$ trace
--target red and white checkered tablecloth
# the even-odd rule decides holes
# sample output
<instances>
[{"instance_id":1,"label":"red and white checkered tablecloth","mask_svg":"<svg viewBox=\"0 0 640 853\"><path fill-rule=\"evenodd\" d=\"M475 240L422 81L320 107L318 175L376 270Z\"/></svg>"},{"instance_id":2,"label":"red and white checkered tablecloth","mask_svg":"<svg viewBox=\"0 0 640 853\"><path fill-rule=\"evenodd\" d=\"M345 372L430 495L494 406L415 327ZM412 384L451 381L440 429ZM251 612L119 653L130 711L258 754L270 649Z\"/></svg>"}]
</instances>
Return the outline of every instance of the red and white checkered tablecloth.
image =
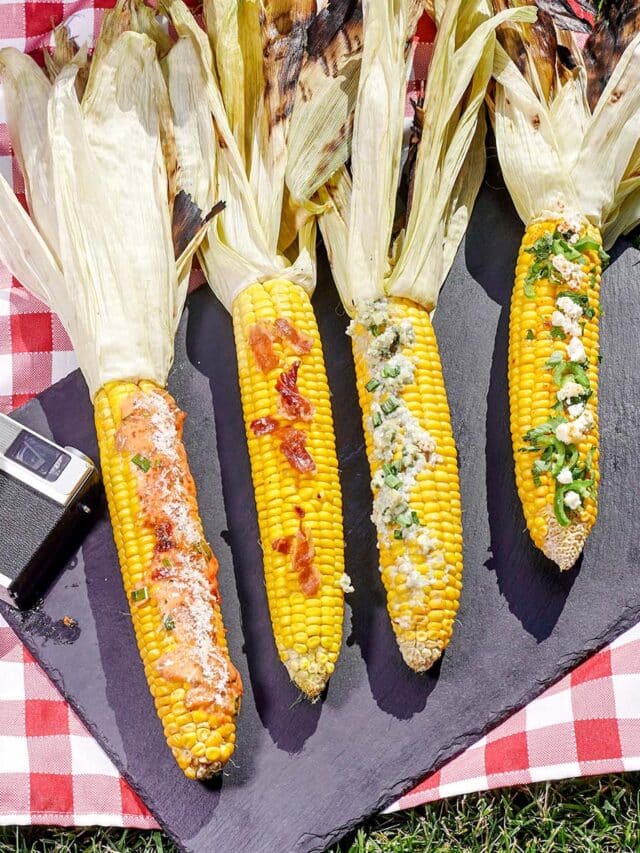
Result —
<instances>
[{"instance_id":1,"label":"red and white checkered tablecloth","mask_svg":"<svg viewBox=\"0 0 640 853\"><path fill-rule=\"evenodd\" d=\"M640 769L640 625L594 656L391 806L393 811L450 796L503 786L560 778ZM147 828L155 827L154 820L6 623L0 618L0 824L108 825ZM57 318L23 289L0 266L0 411L9 412L74 369L76 364L69 341ZM101 21L102 9L113 5L113 0L77 0L73 2L0 2L0 46L12 45L31 52L49 43L51 28L65 19L79 41L92 41ZM22 179L12 157L4 120L2 91L0 87L0 170L24 201ZM414 77L424 76L429 46L421 44L415 54ZM423 41L431 35L429 26L420 30Z\"/></svg>"}]
</instances>

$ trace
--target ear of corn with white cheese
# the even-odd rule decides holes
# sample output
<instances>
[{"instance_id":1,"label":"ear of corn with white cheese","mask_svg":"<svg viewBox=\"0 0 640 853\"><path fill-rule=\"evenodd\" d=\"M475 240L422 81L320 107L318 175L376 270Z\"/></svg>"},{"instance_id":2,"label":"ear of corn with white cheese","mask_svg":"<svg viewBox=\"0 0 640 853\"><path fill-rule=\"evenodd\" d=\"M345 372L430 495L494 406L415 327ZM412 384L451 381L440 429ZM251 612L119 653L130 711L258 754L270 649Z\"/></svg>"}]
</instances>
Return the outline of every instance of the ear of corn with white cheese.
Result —
<instances>
[{"instance_id":1,"label":"ear of corn with white cheese","mask_svg":"<svg viewBox=\"0 0 640 853\"><path fill-rule=\"evenodd\" d=\"M492 109L498 154L507 187L526 228L517 263L510 318L509 355L510 414L517 487L532 540L562 571L573 567L596 520L599 471L597 399L599 354L600 280L605 248L640 221L637 143L640 138L640 32L632 26L615 51L609 50L616 24L605 20L606 38L601 40L598 27L587 42L586 53L592 68L598 66L602 75L595 81L570 33L558 30L549 16L541 12L536 23L504 30L494 59L495 93ZM496 10L513 5L503 0L494 0Z\"/></svg>"},{"instance_id":2,"label":"ear of corn with white cheese","mask_svg":"<svg viewBox=\"0 0 640 853\"><path fill-rule=\"evenodd\" d=\"M364 4L364 49L355 112L350 175L345 168L319 192L328 206L319 219L335 280L348 313L370 470L381 570L390 618L404 661L417 672L427 669L440 657L451 636L462 584L462 531L457 459L437 345L430 316L466 226L484 171L484 131L483 102L492 67L496 25L506 17L492 18L487 3L466 0L436 5L438 31L425 94L426 121L417 153L412 202L405 228L391 245L401 155L406 81L406 43L412 17L410 3L391 4L385 0L371 0ZM528 16L530 12L505 13Z\"/></svg>"}]
</instances>

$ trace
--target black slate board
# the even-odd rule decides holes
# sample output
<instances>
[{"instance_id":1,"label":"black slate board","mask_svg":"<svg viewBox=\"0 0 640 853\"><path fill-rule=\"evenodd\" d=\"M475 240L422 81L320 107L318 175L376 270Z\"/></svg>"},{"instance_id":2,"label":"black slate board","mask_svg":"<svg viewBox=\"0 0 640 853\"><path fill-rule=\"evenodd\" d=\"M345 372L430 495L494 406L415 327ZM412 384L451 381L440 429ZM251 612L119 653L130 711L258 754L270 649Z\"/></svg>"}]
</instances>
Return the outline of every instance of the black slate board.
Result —
<instances>
[{"instance_id":1,"label":"black slate board","mask_svg":"<svg viewBox=\"0 0 640 853\"><path fill-rule=\"evenodd\" d=\"M223 607L232 656L242 673L246 692L239 724L237 752L222 781L208 786L186 782L166 749L137 656L108 522L105 517L54 587L41 612L23 617L3 612L165 828L186 851L249 852L320 851L529 700L585 656L640 619L638 519L640 511L637 417L640 394L640 301L635 250L623 251L605 277L601 411L604 466L600 516L580 566L563 576L531 546L514 489L507 421L506 359L508 306L514 260L522 231L504 191L485 187L437 311L437 324L461 464L465 535L465 584L455 636L440 666L428 675L414 676L403 666L390 632L377 567L368 482L345 319L324 270L315 299L333 393L346 513L347 563L357 591L348 597L343 652L325 699L312 706L299 701L276 657L268 619L247 455L245 450L229 317L205 289L191 296L181 329L170 387L182 407L189 412L185 434L208 537L220 560ZM20 420L96 457L91 408L82 378L74 374L16 413ZM78 619L79 631L67 643L54 623L67 613Z\"/></svg>"}]
</instances>

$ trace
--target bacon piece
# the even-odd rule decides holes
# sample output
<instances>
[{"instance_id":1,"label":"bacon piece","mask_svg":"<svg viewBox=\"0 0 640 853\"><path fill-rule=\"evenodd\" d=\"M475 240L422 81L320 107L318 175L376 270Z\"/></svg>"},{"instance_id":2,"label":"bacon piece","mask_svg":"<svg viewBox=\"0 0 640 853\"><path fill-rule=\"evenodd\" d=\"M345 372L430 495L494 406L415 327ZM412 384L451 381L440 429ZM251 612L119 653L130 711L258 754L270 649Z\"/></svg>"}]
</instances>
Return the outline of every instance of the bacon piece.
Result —
<instances>
[{"instance_id":1,"label":"bacon piece","mask_svg":"<svg viewBox=\"0 0 640 853\"><path fill-rule=\"evenodd\" d=\"M306 449L306 434L302 431L292 427L284 427L279 430L279 434L281 441L280 447L284 455L289 463L293 468L301 473L316 473L316 466L315 462L310 454Z\"/></svg>"},{"instance_id":2,"label":"bacon piece","mask_svg":"<svg viewBox=\"0 0 640 853\"><path fill-rule=\"evenodd\" d=\"M282 372L278 378L275 387L279 394L278 406L281 414L286 418L292 420L299 419L305 421L311 421L315 411L313 405L298 391L297 380L300 361L295 361L288 370Z\"/></svg>"},{"instance_id":3,"label":"bacon piece","mask_svg":"<svg viewBox=\"0 0 640 853\"><path fill-rule=\"evenodd\" d=\"M277 318L274 324L274 332L278 340L288 342L295 353L301 355L309 353L313 345L313 340L307 336L299 332L295 326L288 320L284 318Z\"/></svg>"},{"instance_id":4,"label":"bacon piece","mask_svg":"<svg viewBox=\"0 0 640 853\"><path fill-rule=\"evenodd\" d=\"M314 564L315 550L312 539L301 524L299 531L293 536L280 537L272 542L273 550L283 554L291 554L291 566L298 573L301 590L308 597L316 595L320 586L320 575Z\"/></svg>"},{"instance_id":5,"label":"bacon piece","mask_svg":"<svg viewBox=\"0 0 640 853\"><path fill-rule=\"evenodd\" d=\"M256 436L260 436L268 434L277 430L279 425L277 420L269 415L265 417L259 418L251 422L250 428Z\"/></svg>"},{"instance_id":6,"label":"bacon piece","mask_svg":"<svg viewBox=\"0 0 640 853\"><path fill-rule=\"evenodd\" d=\"M293 536L288 536L286 537L280 537L276 539L272 542L272 548L273 550L283 554L290 554L293 542Z\"/></svg>"},{"instance_id":7,"label":"bacon piece","mask_svg":"<svg viewBox=\"0 0 640 853\"><path fill-rule=\"evenodd\" d=\"M294 538L292 554L292 567L297 571L299 578L300 586L305 596L309 597L317 594L320 586L320 576L318 571L314 564L315 550L311 536L307 533L302 525Z\"/></svg>"},{"instance_id":8,"label":"bacon piece","mask_svg":"<svg viewBox=\"0 0 640 853\"><path fill-rule=\"evenodd\" d=\"M252 325L249 329L248 337L249 343L255 359L261 371L266 373L278 366L279 362L278 358L273 348L273 335L269 324L260 322Z\"/></svg>"}]
</instances>

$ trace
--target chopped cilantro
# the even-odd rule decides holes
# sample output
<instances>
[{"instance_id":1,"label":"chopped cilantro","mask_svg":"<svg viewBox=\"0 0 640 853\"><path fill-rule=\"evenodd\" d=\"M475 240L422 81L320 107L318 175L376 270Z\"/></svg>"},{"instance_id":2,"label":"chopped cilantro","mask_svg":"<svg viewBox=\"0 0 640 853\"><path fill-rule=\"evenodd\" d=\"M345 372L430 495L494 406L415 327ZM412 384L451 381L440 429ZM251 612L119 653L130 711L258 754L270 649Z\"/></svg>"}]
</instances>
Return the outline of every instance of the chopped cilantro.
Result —
<instances>
[{"instance_id":1,"label":"chopped cilantro","mask_svg":"<svg viewBox=\"0 0 640 853\"><path fill-rule=\"evenodd\" d=\"M534 340L535 339L535 335L532 329L528 329L526 335L526 339L530 341Z\"/></svg>"},{"instance_id":2,"label":"chopped cilantro","mask_svg":"<svg viewBox=\"0 0 640 853\"><path fill-rule=\"evenodd\" d=\"M566 339L566 334L561 328L557 326L552 326L550 334L552 339L558 339L562 340Z\"/></svg>"}]
</instances>

